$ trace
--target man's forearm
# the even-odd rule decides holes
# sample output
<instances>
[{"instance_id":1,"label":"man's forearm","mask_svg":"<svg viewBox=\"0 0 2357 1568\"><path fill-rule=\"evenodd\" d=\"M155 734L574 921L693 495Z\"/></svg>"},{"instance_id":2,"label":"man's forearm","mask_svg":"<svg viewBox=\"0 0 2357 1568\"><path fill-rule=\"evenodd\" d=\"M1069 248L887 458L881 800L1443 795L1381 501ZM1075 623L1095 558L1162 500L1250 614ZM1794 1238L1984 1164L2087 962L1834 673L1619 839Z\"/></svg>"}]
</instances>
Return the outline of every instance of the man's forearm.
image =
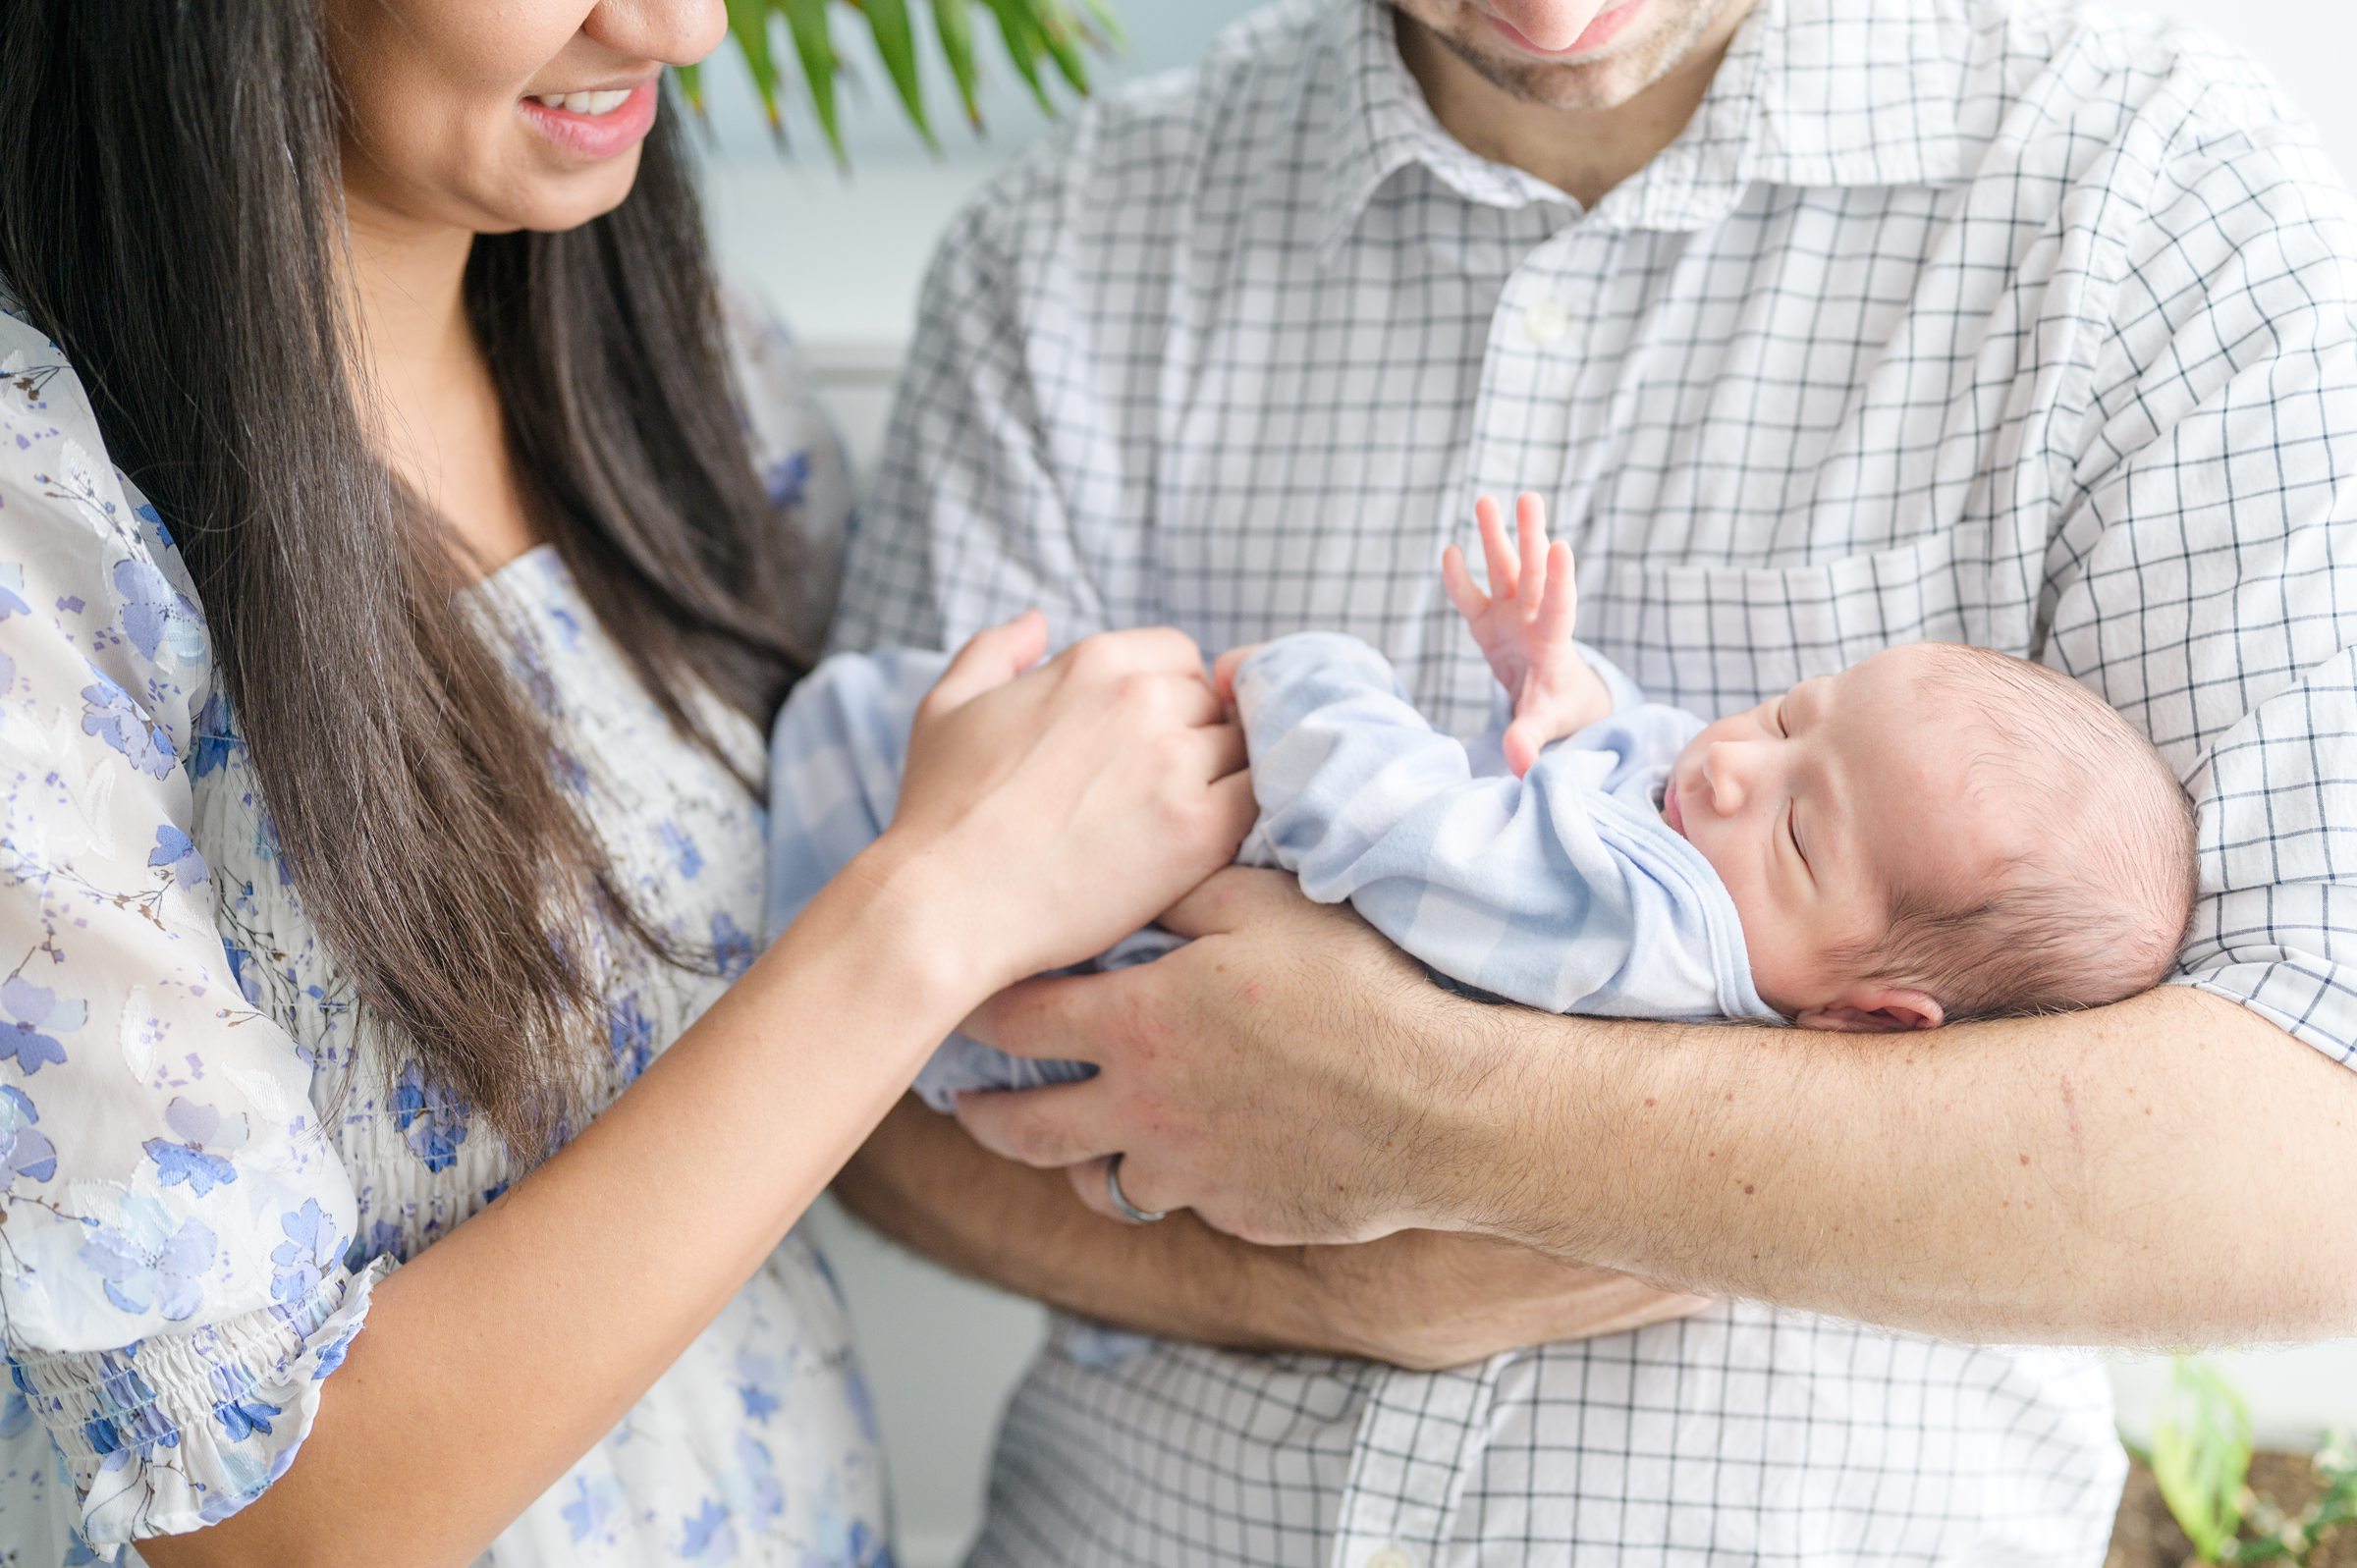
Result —
<instances>
[{"instance_id":1,"label":"man's forearm","mask_svg":"<svg viewBox=\"0 0 2357 1568\"><path fill-rule=\"evenodd\" d=\"M1288 1307L1299 1295L1277 1286L1290 1253L1248 1248L1179 1216L1151 1228L1112 1224L1079 1204L1064 1174L1016 1165L980 1149L952 1121L909 1098L891 1113L836 1180L834 1194L861 1221L958 1273L1073 1312L1141 1331L1247 1348L1301 1343L1317 1334L1306 1321L1293 1325Z\"/></svg>"},{"instance_id":2,"label":"man's forearm","mask_svg":"<svg viewBox=\"0 0 2357 1568\"><path fill-rule=\"evenodd\" d=\"M1955 1026L1929 1034L1861 1036L1729 1026L1609 1025L1502 1012L1483 1090L1454 1119L1462 1188L1443 1201L1475 1228L1699 1291L1744 1296L1958 1337L2027 1341L2180 1343L2316 1337L2357 1329L2357 1221L2342 1197L2357 1188L2357 1077L2241 1007L2189 989L2169 988L2119 1005L2073 1015Z\"/></svg>"},{"instance_id":3,"label":"man's forearm","mask_svg":"<svg viewBox=\"0 0 2357 1568\"><path fill-rule=\"evenodd\" d=\"M863 1222L955 1271L1076 1313L1136 1330L1238 1349L1280 1349L1357 1355L1421 1369L1455 1365L1519 1345L1618 1332L1691 1314L1709 1304L1700 1298L1658 1290L1625 1275L1555 1262L1522 1247L1416 1231L1366 1246L1260 1248L1211 1230L1182 1214L1146 1228L1117 1224L1082 1207L1062 1172L1035 1170L998 1158L911 1098L891 1114L836 1181L835 1194Z\"/></svg>"}]
</instances>

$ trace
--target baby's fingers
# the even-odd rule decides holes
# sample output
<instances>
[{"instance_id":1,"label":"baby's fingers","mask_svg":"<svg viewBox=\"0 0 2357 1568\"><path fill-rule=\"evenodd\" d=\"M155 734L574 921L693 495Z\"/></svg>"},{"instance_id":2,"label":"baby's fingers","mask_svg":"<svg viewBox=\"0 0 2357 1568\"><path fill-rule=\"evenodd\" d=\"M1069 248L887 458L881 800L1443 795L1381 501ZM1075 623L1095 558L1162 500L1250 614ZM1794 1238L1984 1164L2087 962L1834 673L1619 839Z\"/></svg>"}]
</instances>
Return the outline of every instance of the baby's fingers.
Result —
<instances>
[{"instance_id":1,"label":"baby's fingers","mask_svg":"<svg viewBox=\"0 0 2357 1568\"><path fill-rule=\"evenodd\" d=\"M1497 598L1512 598L1515 593L1519 575L1512 551L1506 537L1502 514L1495 497L1483 496L1476 503L1476 517L1485 556L1490 596Z\"/></svg>"},{"instance_id":2,"label":"baby's fingers","mask_svg":"<svg viewBox=\"0 0 2357 1568\"><path fill-rule=\"evenodd\" d=\"M1444 588L1453 607L1468 622L1478 622L1489 608L1489 598L1472 581L1462 551L1452 543L1444 552L1442 570Z\"/></svg>"},{"instance_id":3,"label":"baby's fingers","mask_svg":"<svg viewBox=\"0 0 2357 1568\"><path fill-rule=\"evenodd\" d=\"M1535 718L1516 719L1507 727L1502 738L1502 748L1505 760L1513 776L1518 780L1526 776L1549 738L1544 725Z\"/></svg>"},{"instance_id":4,"label":"baby's fingers","mask_svg":"<svg viewBox=\"0 0 2357 1568\"><path fill-rule=\"evenodd\" d=\"M1556 541L1545 556L1543 571L1546 588L1537 611L1534 628L1541 641L1551 643L1568 641L1574 633L1577 603L1575 568L1572 554L1567 543Z\"/></svg>"},{"instance_id":5,"label":"baby's fingers","mask_svg":"<svg viewBox=\"0 0 2357 1568\"><path fill-rule=\"evenodd\" d=\"M1545 505L1536 493L1524 492L1516 500L1516 530L1520 556L1520 583L1527 586L1529 596L1535 599L1543 595L1546 587L1549 557Z\"/></svg>"}]
</instances>

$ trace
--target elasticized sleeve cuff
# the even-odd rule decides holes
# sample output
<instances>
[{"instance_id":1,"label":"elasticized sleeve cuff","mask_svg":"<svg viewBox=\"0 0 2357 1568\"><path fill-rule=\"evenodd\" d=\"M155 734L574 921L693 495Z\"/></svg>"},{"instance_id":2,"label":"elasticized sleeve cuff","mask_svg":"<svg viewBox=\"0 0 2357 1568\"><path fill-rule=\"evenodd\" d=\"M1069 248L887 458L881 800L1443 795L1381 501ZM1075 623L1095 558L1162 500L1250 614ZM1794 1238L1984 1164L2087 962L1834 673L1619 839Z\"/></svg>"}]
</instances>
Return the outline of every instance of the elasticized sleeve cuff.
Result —
<instances>
[{"instance_id":1,"label":"elasticized sleeve cuff","mask_svg":"<svg viewBox=\"0 0 2357 1568\"><path fill-rule=\"evenodd\" d=\"M373 1285L393 1268L381 1259L356 1274L341 1268L322 1277L310 1294L182 1334L156 1335L120 1349L79 1353L16 1355L12 1361L17 1383L56 1443L82 1501L82 1533L88 1545L102 1554L143 1537L184 1533L217 1522L251 1502L288 1468L315 1420L323 1382L337 1368L365 1316Z\"/></svg>"}]
</instances>

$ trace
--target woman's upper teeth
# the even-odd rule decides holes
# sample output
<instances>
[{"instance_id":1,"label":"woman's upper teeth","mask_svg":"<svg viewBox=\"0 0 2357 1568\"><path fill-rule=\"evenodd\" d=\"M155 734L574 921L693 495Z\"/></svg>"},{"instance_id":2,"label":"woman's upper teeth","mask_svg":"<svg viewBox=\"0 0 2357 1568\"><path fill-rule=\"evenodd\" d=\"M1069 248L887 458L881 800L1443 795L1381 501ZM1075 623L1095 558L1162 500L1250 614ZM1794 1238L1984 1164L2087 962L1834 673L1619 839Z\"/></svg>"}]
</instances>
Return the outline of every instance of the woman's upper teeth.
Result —
<instances>
[{"instance_id":1,"label":"woman's upper teeth","mask_svg":"<svg viewBox=\"0 0 2357 1568\"><path fill-rule=\"evenodd\" d=\"M620 107L630 96L631 88L537 95L537 101L548 108L595 116L607 114Z\"/></svg>"}]
</instances>

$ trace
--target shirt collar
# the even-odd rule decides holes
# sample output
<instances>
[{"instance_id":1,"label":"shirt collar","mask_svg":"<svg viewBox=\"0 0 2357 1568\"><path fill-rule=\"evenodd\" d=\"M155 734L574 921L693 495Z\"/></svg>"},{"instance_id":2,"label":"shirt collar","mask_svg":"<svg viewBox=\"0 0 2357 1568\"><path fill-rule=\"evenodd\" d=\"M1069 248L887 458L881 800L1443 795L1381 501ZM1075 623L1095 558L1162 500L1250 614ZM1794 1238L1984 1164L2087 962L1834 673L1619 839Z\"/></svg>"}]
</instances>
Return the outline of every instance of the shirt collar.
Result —
<instances>
[{"instance_id":1,"label":"shirt collar","mask_svg":"<svg viewBox=\"0 0 2357 1568\"><path fill-rule=\"evenodd\" d=\"M1616 229L1698 230L1727 215L1753 183L1824 187L1936 184L1964 179L1995 129L1997 40L1976 29L1949 0L1758 0L1728 50L1701 106L1679 138L1601 202L1592 218ZM1462 146L1440 125L1399 56L1389 0L1331 0L1318 58L1329 107L1319 233L1323 254L1348 235L1378 190L1403 169L1418 165L1468 201L1500 208L1551 201L1570 208L1568 196L1522 171L1484 159Z\"/></svg>"}]
</instances>

